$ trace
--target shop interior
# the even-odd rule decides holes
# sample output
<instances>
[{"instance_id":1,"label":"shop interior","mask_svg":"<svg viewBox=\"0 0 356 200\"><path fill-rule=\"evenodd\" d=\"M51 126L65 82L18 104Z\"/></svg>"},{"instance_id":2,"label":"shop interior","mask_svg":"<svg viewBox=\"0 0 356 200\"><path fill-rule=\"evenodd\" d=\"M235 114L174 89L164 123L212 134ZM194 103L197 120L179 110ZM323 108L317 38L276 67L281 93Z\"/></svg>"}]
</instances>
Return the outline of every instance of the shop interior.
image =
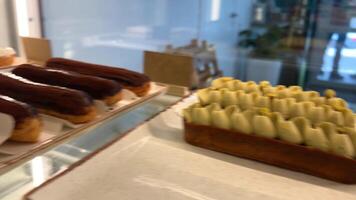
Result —
<instances>
[{"instance_id":1,"label":"shop interior","mask_svg":"<svg viewBox=\"0 0 356 200\"><path fill-rule=\"evenodd\" d=\"M215 78L230 77L244 81L268 81L272 85L299 86L305 90L312 90L322 93L327 89L335 90L338 96L345 99L352 110L356 112L356 0L105 0L63 0L59 1L43 0L0 0L0 48L11 47L16 53L16 62L21 63L31 62L42 65L49 57L59 57L103 65L120 67L148 75L152 81L174 86L175 92L195 92L210 85ZM20 164L0 177L0 199L19 199L27 192L113 140L120 134L127 132L165 109L174 102L178 101L177 96L164 99L154 100L92 130L85 130L86 136L71 140ZM186 191L192 199L210 199ZM298 180L298 175L293 175L293 179ZM169 136L159 135L164 139ZM317 182L312 180L308 184ZM105 136L100 135L105 132Z\"/></svg>"}]
</instances>

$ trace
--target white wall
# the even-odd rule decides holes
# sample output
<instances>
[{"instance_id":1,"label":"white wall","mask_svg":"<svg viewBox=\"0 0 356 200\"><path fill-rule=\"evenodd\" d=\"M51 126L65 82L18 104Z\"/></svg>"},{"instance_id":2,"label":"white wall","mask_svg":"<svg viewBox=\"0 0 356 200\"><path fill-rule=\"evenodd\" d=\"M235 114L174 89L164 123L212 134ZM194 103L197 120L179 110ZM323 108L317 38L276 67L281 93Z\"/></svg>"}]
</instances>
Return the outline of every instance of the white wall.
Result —
<instances>
[{"instance_id":1,"label":"white wall","mask_svg":"<svg viewBox=\"0 0 356 200\"><path fill-rule=\"evenodd\" d=\"M9 0L0 0L0 47L10 47L14 48L18 55L20 54L18 48L18 40L16 27L14 9L13 5L13 1Z\"/></svg>"},{"instance_id":2,"label":"white wall","mask_svg":"<svg viewBox=\"0 0 356 200\"><path fill-rule=\"evenodd\" d=\"M10 32L9 27L7 6L6 4L10 1L4 0L0 0L0 47L4 47L11 46Z\"/></svg>"},{"instance_id":3,"label":"white wall","mask_svg":"<svg viewBox=\"0 0 356 200\"><path fill-rule=\"evenodd\" d=\"M103 4L101 0L62 0L60 1L43 1L43 9L45 37L49 38L53 44L53 52L55 56L61 56L99 63L118 66L125 66L137 71L142 71L143 55L143 50L162 50L166 44L182 45L190 41L190 39L197 36L197 27L198 23L197 14L199 0L107 0Z\"/></svg>"},{"instance_id":4,"label":"white wall","mask_svg":"<svg viewBox=\"0 0 356 200\"><path fill-rule=\"evenodd\" d=\"M58 1L42 0L44 23L44 35L51 40L55 56L61 56L99 63L117 66L125 66L137 71L142 71L143 66L143 50L162 51L167 44L180 45L186 45L194 38L206 39L215 44L217 48L219 63L227 75L235 75L236 61L237 54L236 50L237 36L242 27L247 26L250 14L251 0L221 0L221 19L215 23L210 21L212 0L105 0L105 4L100 0L64 0ZM234 19L229 18L232 12L236 12L239 16Z\"/></svg>"}]
</instances>

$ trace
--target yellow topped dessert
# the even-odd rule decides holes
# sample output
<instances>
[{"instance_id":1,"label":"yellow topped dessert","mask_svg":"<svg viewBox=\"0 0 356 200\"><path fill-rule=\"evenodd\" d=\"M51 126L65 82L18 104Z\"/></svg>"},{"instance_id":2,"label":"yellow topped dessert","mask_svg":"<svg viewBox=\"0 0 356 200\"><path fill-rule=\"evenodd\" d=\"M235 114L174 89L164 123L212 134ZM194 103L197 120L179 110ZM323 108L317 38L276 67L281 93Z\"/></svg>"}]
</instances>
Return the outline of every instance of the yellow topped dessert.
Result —
<instances>
[{"instance_id":1,"label":"yellow topped dessert","mask_svg":"<svg viewBox=\"0 0 356 200\"><path fill-rule=\"evenodd\" d=\"M346 101L336 96L336 92L332 90L326 90L323 97L317 91L303 91L301 87L297 86L293 86L287 87L279 85L274 87L268 81L263 81L258 84L252 81L244 82L228 77L223 77L213 81L211 87L197 91L199 102L183 110L185 120L189 123L211 126L223 129L227 129L247 134L255 134L263 137L279 139L288 142L302 145L351 158L355 158L356 144L356 136L354 114L352 110L348 108Z\"/></svg>"}]
</instances>

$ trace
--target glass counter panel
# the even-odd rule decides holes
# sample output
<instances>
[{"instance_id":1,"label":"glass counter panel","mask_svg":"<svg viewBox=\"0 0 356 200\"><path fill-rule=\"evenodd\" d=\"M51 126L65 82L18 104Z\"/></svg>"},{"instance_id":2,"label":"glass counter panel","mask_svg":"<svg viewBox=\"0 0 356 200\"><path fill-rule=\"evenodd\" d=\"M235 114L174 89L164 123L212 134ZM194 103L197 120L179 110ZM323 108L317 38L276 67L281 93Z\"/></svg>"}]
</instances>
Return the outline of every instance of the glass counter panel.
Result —
<instances>
[{"instance_id":1,"label":"glass counter panel","mask_svg":"<svg viewBox=\"0 0 356 200\"><path fill-rule=\"evenodd\" d=\"M74 163L80 160L89 154L112 141L116 138L142 123L156 114L164 110L182 98L168 95L162 95L137 107L132 110L104 122L93 128L89 128L84 135L69 141L50 150L42 155L36 157L0 176L0 199L21 199L24 194L33 188L39 185L56 174L66 169Z\"/></svg>"},{"instance_id":2,"label":"glass counter panel","mask_svg":"<svg viewBox=\"0 0 356 200\"><path fill-rule=\"evenodd\" d=\"M125 66L132 70L142 72L144 65L143 51L168 52L168 45L175 49L190 47L192 39L199 41L198 45L203 45L203 39L214 48L218 67L224 76L232 76L239 79L256 81L267 80L274 84L293 85L303 86L307 90L316 90L320 92L329 88L336 90L339 96L346 99L352 108L356 111L356 0L350 0L109 0L104 2L99 0L80 0L74 1L65 0L61 1L41 1L42 27L43 36L51 41L54 56L75 59L113 66ZM132 110L88 131L85 135L67 142L25 163L0 177L0 198L10 199L19 198L27 191L57 173L67 168L71 165L162 110L179 99L171 96L165 95ZM6 38L7 42L0 41L0 44L16 47L12 39ZM0 35L4 34L4 29L0 29Z\"/></svg>"}]
</instances>

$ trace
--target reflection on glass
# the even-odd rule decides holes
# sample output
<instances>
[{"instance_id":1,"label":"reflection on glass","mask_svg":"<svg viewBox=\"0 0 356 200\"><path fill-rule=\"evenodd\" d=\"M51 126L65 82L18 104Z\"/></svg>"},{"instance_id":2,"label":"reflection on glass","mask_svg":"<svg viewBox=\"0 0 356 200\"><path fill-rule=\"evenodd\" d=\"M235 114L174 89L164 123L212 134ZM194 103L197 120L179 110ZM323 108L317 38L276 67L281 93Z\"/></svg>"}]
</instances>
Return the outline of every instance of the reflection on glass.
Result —
<instances>
[{"instance_id":1,"label":"reflection on glass","mask_svg":"<svg viewBox=\"0 0 356 200\"><path fill-rule=\"evenodd\" d=\"M211 8L212 6L211 13L211 21L218 21L220 18L221 1L222 0L212 0L212 3Z\"/></svg>"},{"instance_id":2,"label":"reflection on glass","mask_svg":"<svg viewBox=\"0 0 356 200\"><path fill-rule=\"evenodd\" d=\"M20 36L29 36L29 24L28 13L27 6L28 8L27 1L25 0L17 0L15 1L16 5L16 11L17 17L18 31Z\"/></svg>"},{"instance_id":3,"label":"reflection on glass","mask_svg":"<svg viewBox=\"0 0 356 200\"><path fill-rule=\"evenodd\" d=\"M45 175L45 171L43 158L40 156L39 156L35 158L31 161L31 166L32 176L33 184L35 187L40 185L41 184L46 180Z\"/></svg>"}]
</instances>

